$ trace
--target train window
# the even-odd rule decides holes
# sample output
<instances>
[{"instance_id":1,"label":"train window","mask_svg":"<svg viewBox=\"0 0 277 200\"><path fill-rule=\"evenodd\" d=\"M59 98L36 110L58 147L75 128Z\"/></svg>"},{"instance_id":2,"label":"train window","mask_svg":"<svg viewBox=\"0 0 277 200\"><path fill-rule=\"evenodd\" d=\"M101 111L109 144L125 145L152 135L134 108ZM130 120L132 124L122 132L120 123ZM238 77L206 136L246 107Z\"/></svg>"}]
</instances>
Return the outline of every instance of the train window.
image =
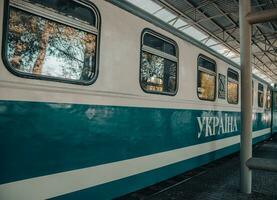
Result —
<instances>
[{"instance_id":1,"label":"train window","mask_svg":"<svg viewBox=\"0 0 277 200\"><path fill-rule=\"evenodd\" d=\"M33 0L11 0L9 4L7 28L7 32L5 37L5 41L4 59L9 69L17 75L27 77L42 79L53 80L81 84L90 84L95 80L97 72L97 45L99 30L99 16L94 7L77 1L57 0L53 1Z\"/></svg>"},{"instance_id":2,"label":"train window","mask_svg":"<svg viewBox=\"0 0 277 200\"><path fill-rule=\"evenodd\" d=\"M228 103L232 104L236 104L238 103L239 93L239 76L238 72L235 71L229 68L227 72L228 81L227 86L227 99Z\"/></svg>"},{"instance_id":3,"label":"train window","mask_svg":"<svg viewBox=\"0 0 277 200\"><path fill-rule=\"evenodd\" d=\"M258 83L258 107L263 107L264 99L264 86L260 83Z\"/></svg>"},{"instance_id":4,"label":"train window","mask_svg":"<svg viewBox=\"0 0 277 200\"><path fill-rule=\"evenodd\" d=\"M198 58L198 72L197 91L198 96L201 100L205 100L214 101L216 97L216 63L212 59L205 57L207 56L200 55Z\"/></svg>"},{"instance_id":5,"label":"train window","mask_svg":"<svg viewBox=\"0 0 277 200\"><path fill-rule=\"evenodd\" d=\"M225 99L226 87L226 79L225 75L221 74L217 74L219 75L218 78L218 98L223 99Z\"/></svg>"},{"instance_id":6,"label":"train window","mask_svg":"<svg viewBox=\"0 0 277 200\"><path fill-rule=\"evenodd\" d=\"M177 67L178 63L177 52L177 47L176 43L158 34L148 30L143 32L142 37L141 63L140 68L140 83L142 88L145 92L171 95L175 95L177 91Z\"/></svg>"},{"instance_id":7,"label":"train window","mask_svg":"<svg viewBox=\"0 0 277 200\"><path fill-rule=\"evenodd\" d=\"M269 88L269 86L267 87L266 98L266 109L271 109L271 92Z\"/></svg>"}]
</instances>

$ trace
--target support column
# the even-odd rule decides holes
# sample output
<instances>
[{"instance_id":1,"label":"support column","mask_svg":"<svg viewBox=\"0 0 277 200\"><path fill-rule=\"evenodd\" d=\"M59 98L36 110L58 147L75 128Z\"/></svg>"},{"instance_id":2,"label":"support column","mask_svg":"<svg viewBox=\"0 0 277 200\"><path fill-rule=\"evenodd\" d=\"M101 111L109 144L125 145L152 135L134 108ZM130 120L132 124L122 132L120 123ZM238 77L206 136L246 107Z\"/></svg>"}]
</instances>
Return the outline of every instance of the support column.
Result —
<instances>
[{"instance_id":1,"label":"support column","mask_svg":"<svg viewBox=\"0 0 277 200\"><path fill-rule=\"evenodd\" d=\"M241 172L241 183L240 181L241 192L249 194L251 193L252 179L252 173L250 169L246 165L247 160L252 157L252 96L252 78L251 55L251 26L248 22L246 16L248 14L251 12L251 0L240 0L239 3L240 37L240 48L241 70L241 148L240 154Z\"/></svg>"}]
</instances>

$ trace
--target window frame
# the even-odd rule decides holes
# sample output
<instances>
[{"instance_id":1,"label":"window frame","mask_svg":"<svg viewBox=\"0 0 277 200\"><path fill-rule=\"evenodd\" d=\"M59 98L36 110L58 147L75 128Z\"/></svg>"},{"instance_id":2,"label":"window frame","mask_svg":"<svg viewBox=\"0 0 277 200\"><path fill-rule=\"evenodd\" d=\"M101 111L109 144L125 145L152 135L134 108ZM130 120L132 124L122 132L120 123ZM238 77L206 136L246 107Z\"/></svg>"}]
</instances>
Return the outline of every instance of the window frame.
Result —
<instances>
[{"instance_id":1,"label":"window frame","mask_svg":"<svg viewBox=\"0 0 277 200\"><path fill-rule=\"evenodd\" d=\"M57 12L44 9L36 5L31 4L30 2L22 1L20 3L24 2L21 7L16 1L10 0L4 0L4 13L2 41L2 59L5 66L8 71L14 75L18 77L30 79L50 81L51 82L56 82L73 84L80 85L90 85L94 83L98 77L99 71L100 47L101 23L101 18L100 13L97 7L93 3L81 0L71 0L81 5L85 6L93 12L96 18L95 22L96 26L89 25L83 24L78 21L76 22L75 20L65 16ZM88 81L61 78L59 77L55 77L44 75L38 75L24 72L14 69L10 64L8 60L7 52L8 42L8 35L9 27L8 29L10 12L10 7L18 9L31 15L36 16L67 26L89 33L96 35L96 42L95 65L95 73L93 77Z\"/></svg>"},{"instance_id":2,"label":"window frame","mask_svg":"<svg viewBox=\"0 0 277 200\"><path fill-rule=\"evenodd\" d=\"M264 108L265 104L264 106L265 103L264 98L265 91L264 90L264 85L262 83L258 82L257 96L258 101L258 107L260 108ZM260 84L263 88L262 95L263 93L262 97L263 95L263 99L262 106L259 105L260 104L259 101L260 103L259 98L259 92L262 90L259 90L259 86Z\"/></svg>"},{"instance_id":3,"label":"window frame","mask_svg":"<svg viewBox=\"0 0 277 200\"><path fill-rule=\"evenodd\" d=\"M197 95L200 100L205 101L209 101L213 102L216 101L217 97L218 93L217 95L217 78L218 80L217 71L217 65L216 61L207 56L203 55L204 54L199 54L197 58L197 74L196 91ZM214 98L212 99L208 99L202 98L199 96L198 89L198 83L200 76L199 70L200 71L207 73L209 72L202 70L200 70L199 63L198 65L200 57L201 58L207 60L210 62L215 64L215 73L214 71L215 77L215 81L214 94ZM207 70L209 69L205 69L205 68L203 69ZM200 67L202 68L204 67Z\"/></svg>"},{"instance_id":4,"label":"window frame","mask_svg":"<svg viewBox=\"0 0 277 200\"><path fill-rule=\"evenodd\" d=\"M165 95L170 96L174 96L178 93L179 85L179 51L177 43L173 40L151 29L148 28L144 28L141 34L140 57L139 70L139 83L140 87L145 93L152 94ZM173 62L176 62L176 88L174 92L175 93L168 92L150 91L143 88L141 79L142 55L143 51L162 58L169 60ZM173 45L174 45L176 52L176 57L174 57L174 56L158 50L154 48L148 46L144 46L143 40L145 34L149 34L160 39ZM173 58L176 58L176 61L173 60ZM144 50L146 47L147 51ZM166 57L162 56L165 55L166 55ZM150 51L153 50L153 52Z\"/></svg>"},{"instance_id":5,"label":"window frame","mask_svg":"<svg viewBox=\"0 0 277 200\"><path fill-rule=\"evenodd\" d=\"M240 88L240 79L239 72L238 72L235 70L229 67L227 70L227 102L230 104L236 105L239 104L239 100L240 98L239 94ZM229 101L228 94L229 90L228 89L229 78L228 73L229 71L233 73L237 74L238 78L237 82L236 80L232 81L235 83L236 81L238 85L237 90L237 97L238 95L237 102L235 103L233 103Z\"/></svg>"}]
</instances>

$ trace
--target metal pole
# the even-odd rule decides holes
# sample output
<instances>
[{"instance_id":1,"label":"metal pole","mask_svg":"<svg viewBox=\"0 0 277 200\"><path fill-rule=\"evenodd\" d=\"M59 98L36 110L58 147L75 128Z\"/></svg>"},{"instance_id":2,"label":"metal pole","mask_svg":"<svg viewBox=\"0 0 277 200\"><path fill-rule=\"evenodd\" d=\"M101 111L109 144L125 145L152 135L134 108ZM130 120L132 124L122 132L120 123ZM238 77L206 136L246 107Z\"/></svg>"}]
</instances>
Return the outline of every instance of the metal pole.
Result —
<instances>
[{"instance_id":1,"label":"metal pole","mask_svg":"<svg viewBox=\"0 0 277 200\"><path fill-rule=\"evenodd\" d=\"M241 149L240 153L241 173L241 181L240 185L241 189L241 192L249 194L251 193L252 179L252 173L250 169L246 165L247 160L252 157L252 97L251 99L252 93L252 79L251 56L251 26L248 22L246 18L247 14L251 12L251 4L250 0L240 0L239 14L240 26L240 48L241 70Z\"/></svg>"},{"instance_id":2,"label":"metal pole","mask_svg":"<svg viewBox=\"0 0 277 200\"><path fill-rule=\"evenodd\" d=\"M250 24L262 23L270 21L277 20L277 8L273 8L275 9L270 9L256 12L250 13L246 16L247 19Z\"/></svg>"}]
</instances>

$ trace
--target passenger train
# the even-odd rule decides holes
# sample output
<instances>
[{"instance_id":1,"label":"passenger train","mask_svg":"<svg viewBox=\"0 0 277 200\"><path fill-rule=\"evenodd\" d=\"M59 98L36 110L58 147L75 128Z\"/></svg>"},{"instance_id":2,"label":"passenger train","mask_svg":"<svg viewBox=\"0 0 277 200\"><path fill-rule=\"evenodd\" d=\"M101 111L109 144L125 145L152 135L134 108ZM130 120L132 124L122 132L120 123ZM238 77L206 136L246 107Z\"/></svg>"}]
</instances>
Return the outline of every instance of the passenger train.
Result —
<instances>
[{"instance_id":1,"label":"passenger train","mask_svg":"<svg viewBox=\"0 0 277 200\"><path fill-rule=\"evenodd\" d=\"M6 0L0 2L1 39L0 80L0 200L59 199L111 199L156 183L220 158L239 150L241 124L240 117L240 83L241 77L239 68L214 52L192 42L189 37L182 38L157 24L157 20L148 18L120 5L124 1L102 0ZM271 99L276 96L271 87L265 81L253 76L253 144L271 137L276 128L273 123L275 106Z\"/></svg>"}]
</instances>

